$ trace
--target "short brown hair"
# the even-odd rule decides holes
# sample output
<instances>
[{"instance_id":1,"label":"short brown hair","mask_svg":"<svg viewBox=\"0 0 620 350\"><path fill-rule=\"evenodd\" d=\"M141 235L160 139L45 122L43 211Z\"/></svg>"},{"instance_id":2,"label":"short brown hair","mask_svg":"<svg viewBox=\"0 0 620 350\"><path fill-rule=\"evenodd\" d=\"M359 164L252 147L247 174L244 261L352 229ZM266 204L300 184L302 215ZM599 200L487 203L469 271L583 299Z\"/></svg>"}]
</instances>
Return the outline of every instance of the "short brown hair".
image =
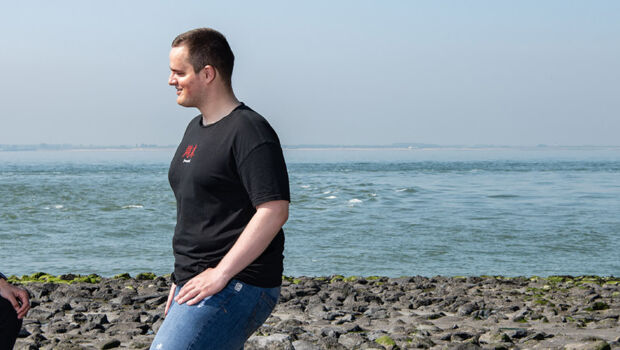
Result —
<instances>
[{"instance_id":1,"label":"short brown hair","mask_svg":"<svg viewBox=\"0 0 620 350\"><path fill-rule=\"evenodd\" d=\"M223 81L230 86L234 63L234 55L224 35L214 29L208 28L197 28L178 35L172 42L172 47L186 46L189 54L189 59L196 73L203 69L207 65L211 65L221 74Z\"/></svg>"}]
</instances>

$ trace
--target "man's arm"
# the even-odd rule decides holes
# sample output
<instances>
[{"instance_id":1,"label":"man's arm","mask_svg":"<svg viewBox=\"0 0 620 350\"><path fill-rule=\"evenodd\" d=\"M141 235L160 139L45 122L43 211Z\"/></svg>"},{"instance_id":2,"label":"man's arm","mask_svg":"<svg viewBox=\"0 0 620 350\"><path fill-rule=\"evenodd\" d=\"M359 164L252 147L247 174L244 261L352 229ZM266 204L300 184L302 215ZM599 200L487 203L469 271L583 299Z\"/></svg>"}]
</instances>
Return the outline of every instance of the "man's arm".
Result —
<instances>
[{"instance_id":1,"label":"man's arm","mask_svg":"<svg viewBox=\"0 0 620 350\"><path fill-rule=\"evenodd\" d=\"M16 312L19 319L22 319L26 314L30 308L29 297L28 292L21 288L12 285L8 283L3 274L0 278L0 296L8 300L12 305Z\"/></svg>"},{"instance_id":2,"label":"man's arm","mask_svg":"<svg viewBox=\"0 0 620 350\"><path fill-rule=\"evenodd\" d=\"M190 305L196 304L206 297L217 293L222 290L231 279L258 258L269 245L288 218L289 201L284 200L276 200L257 205L256 212L233 246L216 267L208 269L193 278L184 285L175 299L178 304L186 303Z\"/></svg>"}]
</instances>

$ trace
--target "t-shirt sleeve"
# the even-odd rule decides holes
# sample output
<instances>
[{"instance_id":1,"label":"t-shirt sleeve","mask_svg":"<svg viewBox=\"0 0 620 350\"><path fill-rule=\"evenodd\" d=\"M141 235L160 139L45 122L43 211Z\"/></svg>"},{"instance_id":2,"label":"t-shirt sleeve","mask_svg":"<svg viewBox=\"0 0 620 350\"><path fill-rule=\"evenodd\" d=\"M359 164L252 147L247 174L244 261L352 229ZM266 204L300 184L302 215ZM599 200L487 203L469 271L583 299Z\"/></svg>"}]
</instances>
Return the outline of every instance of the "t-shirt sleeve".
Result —
<instances>
[{"instance_id":1,"label":"t-shirt sleeve","mask_svg":"<svg viewBox=\"0 0 620 350\"><path fill-rule=\"evenodd\" d=\"M245 188L254 207L267 202L275 200L285 200L290 201L290 195L288 175L281 147L278 142L264 142L253 148L244 158L239 161L238 168L240 178Z\"/></svg>"}]
</instances>

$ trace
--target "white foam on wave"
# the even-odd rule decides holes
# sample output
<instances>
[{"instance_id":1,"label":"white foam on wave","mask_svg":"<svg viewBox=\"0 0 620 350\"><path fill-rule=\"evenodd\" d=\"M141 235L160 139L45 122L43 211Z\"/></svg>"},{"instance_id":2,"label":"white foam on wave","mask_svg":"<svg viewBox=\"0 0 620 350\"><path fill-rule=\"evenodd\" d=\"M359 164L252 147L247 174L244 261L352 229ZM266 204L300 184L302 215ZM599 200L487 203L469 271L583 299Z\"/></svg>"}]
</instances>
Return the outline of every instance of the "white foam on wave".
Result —
<instances>
[{"instance_id":1,"label":"white foam on wave","mask_svg":"<svg viewBox=\"0 0 620 350\"><path fill-rule=\"evenodd\" d=\"M375 193L371 193L370 195L371 197L375 197L378 195Z\"/></svg>"},{"instance_id":2,"label":"white foam on wave","mask_svg":"<svg viewBox=\"0 0 620 350\"><path fill-rule=\"evenodd\" d=\"M122 207L123 209L136 208L143 208L143 205L127 205Z\"/></svg>"},{"instance_id":3,"label":"white foam on wave","mask_svg":"<svg viewBox=\"0 0 620 350\"><path fill-rule=\"evenodd\" d=\"M397 189L396 192L402 192L407 191L407 188L400 188L402 189Z\"/></svg>"},{"instance_id":4,"label":"white foam on wave","mask_svg":"<svg viewBox=\"0 0 620 350\"><path fill-rule=\"evenodd\" d=\"M329 191L324 191L323 194L329 194L333 191L331 191L327 190Z\"/></svg>"},{"instance_id":5,"label":"white foam on wave","mask_svg":"<svg viewBox=\"0 0 620 350\"><path fill-rule=\"evenodd\" d=\"M301 185L302 188L310 188L310 185Z\"/></svg>"},{"instance_id":6,"label":"white foam on wave","mask_svg":"<svg viewBox=\"0 0 620 350\"><path fill-rule=\"evenodd\" d=\"M347 202L351 204L362 203L362 200L356 199L355 198L350 200Z\"/></svg>"},{"instance_id":7,"label":"white foam on wave","mask_svg":"<svg viewBox=\"0 0 620 350\"><path fill-rule=\"evenodd\" d=\"M333 195L325 197L327 199L333 199L338 198L336 196Z\"/></svg>"}]
</instances>

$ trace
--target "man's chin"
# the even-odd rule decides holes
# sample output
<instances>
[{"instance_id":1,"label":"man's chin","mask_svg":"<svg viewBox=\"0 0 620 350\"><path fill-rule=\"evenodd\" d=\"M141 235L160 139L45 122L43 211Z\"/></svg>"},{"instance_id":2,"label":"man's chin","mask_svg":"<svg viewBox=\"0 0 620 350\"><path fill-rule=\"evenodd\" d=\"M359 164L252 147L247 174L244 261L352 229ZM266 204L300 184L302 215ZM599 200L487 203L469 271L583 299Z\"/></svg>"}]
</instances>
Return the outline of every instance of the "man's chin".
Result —
<instances>
[{"instance_id":1,"label":"man's chin","mask_svg":"<svg viewBox=\"0 0 620 350\"><path fill-rule=\"evenodd\" d=\"M184 107L191 107L191 106L188 102L188 101L183 100L185 99L178 98L177 100L177 104Z\"/></svg>"}]
</instances>

